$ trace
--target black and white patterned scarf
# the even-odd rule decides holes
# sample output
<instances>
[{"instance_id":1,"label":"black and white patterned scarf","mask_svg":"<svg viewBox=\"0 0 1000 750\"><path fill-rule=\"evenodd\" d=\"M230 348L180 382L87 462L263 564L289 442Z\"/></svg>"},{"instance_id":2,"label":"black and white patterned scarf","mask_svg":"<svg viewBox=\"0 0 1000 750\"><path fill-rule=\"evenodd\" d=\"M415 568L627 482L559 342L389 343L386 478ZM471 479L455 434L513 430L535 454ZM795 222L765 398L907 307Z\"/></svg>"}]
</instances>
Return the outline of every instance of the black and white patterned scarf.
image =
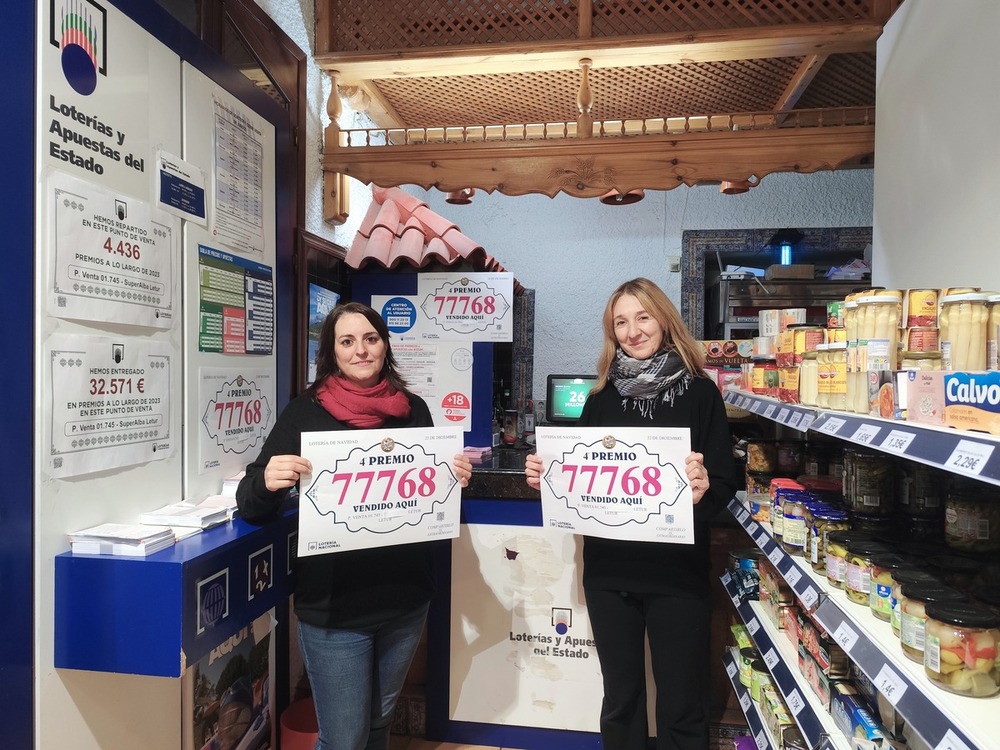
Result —
<instances>
[{"instance_id":1,"label":"black and white patterned scarf","mask_svg":"<svg viewBox=\"0 0 1000 750\"><path fill-rule=\"evenodd\" d=\"M672 407L675 397L685 392L692 379L677 351L661 352L647 359L634 359L619 349L609 371L609 379L623 399L623 409L638 409L641 415L651 419L657 403L668 402Z\"/></svg>"}]
</instances>

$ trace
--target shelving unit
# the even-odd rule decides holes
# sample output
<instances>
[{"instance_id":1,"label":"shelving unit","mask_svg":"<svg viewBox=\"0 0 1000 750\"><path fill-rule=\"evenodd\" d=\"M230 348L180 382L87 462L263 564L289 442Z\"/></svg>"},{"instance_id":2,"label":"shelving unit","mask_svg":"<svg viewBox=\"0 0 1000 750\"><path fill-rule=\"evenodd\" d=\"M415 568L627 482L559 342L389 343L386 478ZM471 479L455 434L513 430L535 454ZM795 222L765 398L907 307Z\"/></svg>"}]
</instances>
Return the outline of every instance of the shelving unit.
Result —
<instances>
[{"instance_id":1,"label":"shelving unit","mask_svg":"<svg viewBox=\"0 0 1000 750\"><path fill-rule=\"evenodd\" d=\"M757 704L752 700L749 690L739 681L737 656L733 653L733 649L728 649L723 657L723 663L728 677L756 744L759 750L778 750L779 745L768 730Z\"/></svg>"},{"instance_id":2,"label":"shelving unit","mask_svg":"<svg viewBox=\"0 0 1000 750\"><path fill-rule=\"evenodd\" d=\"M1000 697L973 698L951 694L932 685L924 674L923 667L905 657L889 624L874 617L867 608L851 602L844 592L829 586L825 577L815 573L803 558L790 555L774 540L769 527L752 520L748 509L736 498L729 503L730 511L789 584L801 602L888 700L892 703L913 729L932 747L953 750L985 750L995 746L996 715L1000 705ZM727 589L732 597L736 590Z\"/></svg>"},{"instance_id":3,"label":"shelving unit","mask_svg":"<svg viewBox=\"0 0 1000 750\"><path fill-rule=\"evenodd\" d=\"M723 396L728 403L780 424L805 432L809 430L842 440L1000 486L1000 439L991 435L852 413L822 410L779 402L775 399L730 389Z\"/></svg>"},{"instance_id":4,"label":"shelving unit","mask_svg":"<svg viewBox=\"0 0 1000 750\"><path fill-rule=\"evenodd\" d=\"M912 730L936 750L983 750L996 746L995 729L1000 697L976 698L955 695L934 686L925 676L922 666L906 659L889 624L875 618L867 609L850 601L843 592L828 585L825 577L814 572L804 559L789 555L773 538L769 525L757 523L741 500L733 499L729 507L734 516L785 579L800 601L906 720ZM725 393L725 401L761 417L803 432L813 432L1000 486L1000 439L990 435L871 416L786 404L775 399L732 389Z\"/></svg>"},{"instance_id":5,"label":"shelving unit","mask_svg":"<svg viewBox=\"0 0 1000 750\"><path fill-rule=\"evenodd\" d=\"M810 747L820 750L846 750L849 746L827 710L820 702L796 667L797 656L787 639L770 622L761 610L758 602L751 600L744 601L740 599L734 582L727 572L722 577L722 581L748 631L770 672L775 686L784 699L789 711Z\"/></svg>"}]
</instances>

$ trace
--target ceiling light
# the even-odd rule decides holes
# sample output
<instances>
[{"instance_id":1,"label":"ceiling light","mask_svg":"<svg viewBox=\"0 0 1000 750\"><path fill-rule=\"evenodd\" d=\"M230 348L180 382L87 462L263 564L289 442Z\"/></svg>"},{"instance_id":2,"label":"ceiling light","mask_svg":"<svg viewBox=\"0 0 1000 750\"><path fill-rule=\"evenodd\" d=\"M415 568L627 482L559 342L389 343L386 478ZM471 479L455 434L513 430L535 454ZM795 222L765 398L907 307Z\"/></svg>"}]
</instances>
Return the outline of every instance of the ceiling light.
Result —
<instances>
[{"instance_id":1,"label":"ceiling light","mask_svg":"<svg viewBox=\"0 0 1000 750\"><path fill-rule=\"evenodd\" d=\"M631 190L626 193L622 193L615 189L613 189L598 198L604 205L626 205L635 203L644 199L644 189L635 189Z\"/></svg>"}]
</instances>

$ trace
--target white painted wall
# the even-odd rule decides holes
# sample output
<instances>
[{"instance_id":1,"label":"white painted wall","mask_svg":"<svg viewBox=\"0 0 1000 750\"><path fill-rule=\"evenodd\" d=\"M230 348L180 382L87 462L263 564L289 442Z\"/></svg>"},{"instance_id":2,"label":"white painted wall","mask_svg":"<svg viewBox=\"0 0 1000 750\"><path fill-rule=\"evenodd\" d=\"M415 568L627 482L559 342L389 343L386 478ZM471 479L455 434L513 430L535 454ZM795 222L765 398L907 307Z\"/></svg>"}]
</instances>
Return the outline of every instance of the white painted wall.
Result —
<instances>
[{"instance_id":1,"label":"white painted wall","mask_svg":"<svg viewBox=\"0 0 1000 750\"><path fill-rule=\"evenodd\" d=\"M1000 34L1000 4L994 0L964 0L947 3L910 0L892 18L878 44L877 107L873 257L875 283L889 287L974 286L1000 291L1000 266L995 258L1000 231L1000 214L996 207L1000 186L1000 151L995 126L1000 116L1000 99L996 94L1000 63L996 50Z\"/></svg>"}]
</instances>

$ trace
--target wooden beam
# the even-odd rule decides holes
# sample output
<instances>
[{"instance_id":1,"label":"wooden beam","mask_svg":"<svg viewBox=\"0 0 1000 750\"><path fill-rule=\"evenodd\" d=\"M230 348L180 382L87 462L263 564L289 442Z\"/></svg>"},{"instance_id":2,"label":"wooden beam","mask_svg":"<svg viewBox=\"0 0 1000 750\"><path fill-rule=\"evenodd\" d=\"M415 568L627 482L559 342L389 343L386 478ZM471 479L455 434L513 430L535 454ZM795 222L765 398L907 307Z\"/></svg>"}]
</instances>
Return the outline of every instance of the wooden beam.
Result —
<instances>
[{"instance_id":1,"label":"wooden beam","mask_svg":"<svg viewBox=\"0 0 1000 750\"><path fill-rule=\"evenodd\" d=\"M323 157L323 170L346 174L363 182L385 187L412 184L447 192L470 187L510 195L537 193L553 196L561 192L580 197L598 197L613 188L623 192L638 188L664 190L705 181L744 180L780 171L805 173L857 164L874 151L874 125L792 128L752 131L726 131L616 138L568 139L560 141L500 141L480 143L428 143L407 146L329 147Z\"/></svg>"},{"instance_id":2,"label":"wooden beam","mask_svg":"<svg viewBox=\"0 0 1000 750\"><path fill-rule=\"evenodd\" d=\"M786 86L784 90L775 103L774 110L778 112L792 110L815 77L829 56L827 54L807 56L801 63L798 69Z\"/></svg>"},{"instance_id":3,"label":"wooden beam","mask_svg":"<svg viewBox=\"0 0 1000 750\"><path fill-rule=\"evenodd\" d=\"M344 84L381 79L536 72L547 70L575 70L581 57L591 58L595 69L783 57L798 57L844 53L871 52L882 30L878 24L813 24L776 27L621 37L555 40L550 42L512 43L492 45L470 45L355 53L318 53L315 62L323 69L339 71Z\"/></svg>"}]
</instances>

